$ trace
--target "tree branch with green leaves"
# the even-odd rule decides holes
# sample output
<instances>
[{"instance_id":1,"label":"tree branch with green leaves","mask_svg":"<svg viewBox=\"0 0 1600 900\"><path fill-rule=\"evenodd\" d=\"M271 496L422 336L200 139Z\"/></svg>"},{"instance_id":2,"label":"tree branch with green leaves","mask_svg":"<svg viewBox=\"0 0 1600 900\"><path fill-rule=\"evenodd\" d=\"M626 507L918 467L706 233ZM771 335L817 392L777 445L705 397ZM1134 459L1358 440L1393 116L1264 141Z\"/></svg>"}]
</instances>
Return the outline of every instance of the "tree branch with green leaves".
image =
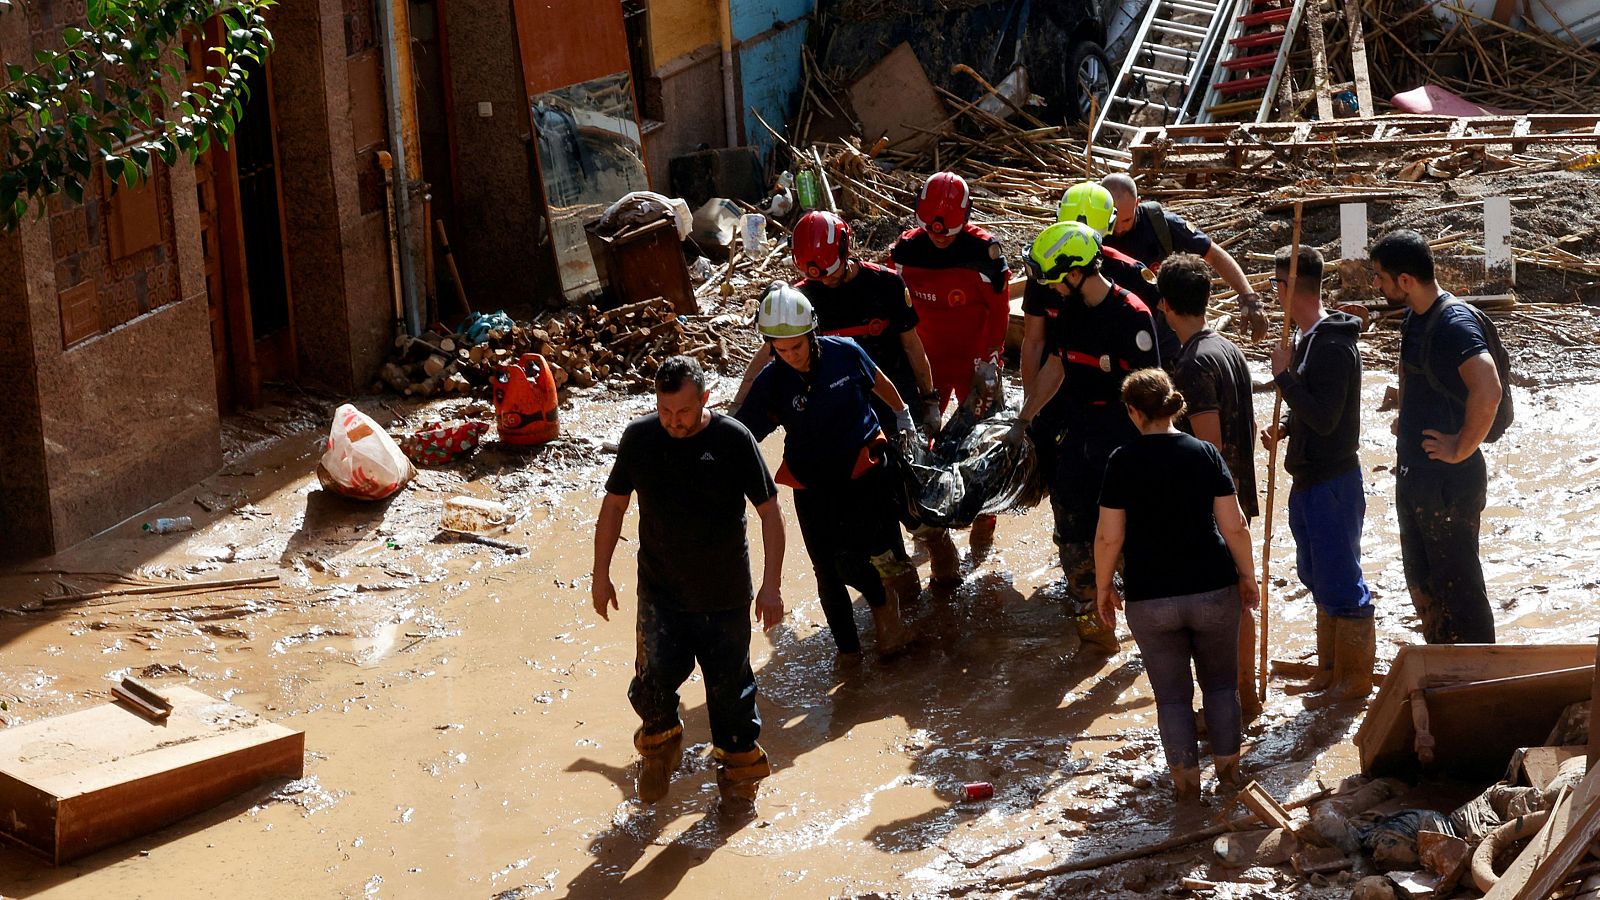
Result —
<instances>
[{"instance_id":1,"label":"tree branch with green leaves","mask_svg":"<svg viewBox=\"0 0 1600 900\"><path fill-rule=\"evenodd\" d=\"M150 175L155 159L172 166L181 157L195 159L216 140L225 146L241 118L249 95L245 64L264 60L274 43L263 17L276 0L87 0L86 22L59 30L60 49L37 49L30 60L3 60L4 82L0 98L0 228L13 230L32 207L42 215L49 196L60 192L80 203L99 165L110 181L132 187ZM26 14L25 1L0 0L0 16ZM206 23L215 16L219 26L207 37Z\"/></svg>"}]
</instances>

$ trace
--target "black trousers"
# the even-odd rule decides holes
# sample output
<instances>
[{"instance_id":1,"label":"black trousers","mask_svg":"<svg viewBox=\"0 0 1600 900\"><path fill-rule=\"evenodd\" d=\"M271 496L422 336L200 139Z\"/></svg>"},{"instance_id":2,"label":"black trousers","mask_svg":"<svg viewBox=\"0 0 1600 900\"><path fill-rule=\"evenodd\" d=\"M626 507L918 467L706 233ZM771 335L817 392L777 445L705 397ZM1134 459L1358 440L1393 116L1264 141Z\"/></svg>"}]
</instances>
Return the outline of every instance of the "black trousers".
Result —
<instances>
[{"instance_id":1,"label":"black trousers","mask_svg":"<svg viewBox=\"0 0 1600 900\"><path fill-rule=\"evenodd\" d=\"M890 496L886 470L880 464L855 480L838 484L796 489L793 494L796 516L817 580L820 604L840 652L854 653L861 650L847 587L858 589L870 607L880 607L886 600L883 584L870 558L900 546L899 526Z\"/></svg>"},{"instance_id":2,"label":"black trousers","mask_svg":"<svg viewBox=\"0 0 1600 900\"><path fill-rule=\"evenodd\" d=\"M1396 481L1396 507L1405 577L1428 643L1495 643L1494 625L1479 554L1479 534L1482 512L1486 504L1487 474L1482 455L1441 470L1410 470Z\"/></svg>"},{"instance_id":3,"label":"black trousers","mask_svg":"<svg viewBox=\"0 0 1600 900\"><path fill-rule=\"evenodd\" d=\"M747 608L708 613L694 613L671 609L641 598L638 612L635 674L627 694L648 736L669 730L680 723L678 689L690 677L697 661L703 673L713 746L730 754L755 750L762 723L756 704L756 685L749 659L751 616Z\"/></svg>"}]
</instances>

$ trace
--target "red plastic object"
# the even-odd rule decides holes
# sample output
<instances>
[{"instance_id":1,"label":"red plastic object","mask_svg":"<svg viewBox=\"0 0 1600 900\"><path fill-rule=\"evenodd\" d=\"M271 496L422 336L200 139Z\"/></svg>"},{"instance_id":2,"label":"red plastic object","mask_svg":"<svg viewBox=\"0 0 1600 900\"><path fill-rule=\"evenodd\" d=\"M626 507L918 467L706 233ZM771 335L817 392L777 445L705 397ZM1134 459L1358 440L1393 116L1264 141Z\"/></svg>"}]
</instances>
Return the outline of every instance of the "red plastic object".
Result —
<instances>
[{"instance_id":1,"label":"red plastic object","mask_svg":"<svg viewBox=\"0 0 1600 900\"><path fill-rule=\"evenodd\" d=\"M559 435L557 387L550 367L540 354L526 353L521 356L516 363L500 367L491 380L492 395L496 410L499 439L506 444L520 446L533 446L549 442Z\"/></svg>"},{"instance_id":2,"label":"red plastic object","mask_svg":"<svg viewBox=\"0 0 1600 900\"><path fill-rule=\"evenodd\" d=\"M1285 33L1279 30L1232 39L1229 44L1236 47L1247 48L1274 46L1281 44Z\"/></svg>"},{"instance_id":3,"label":"red plastic object","mask_svg":"<svg viewBox=\"0 0 1600 900\"><path fill-rule=\"evenodd\" d=\"M1261 75L1248 78L1230 80L1217 85L1216 89L1219 94L1228 95L1264 88L1270 82L1270 75Z\"/></svg>"},{"instance_id":4,"label":"red plastic object","mask_svg":"<svg viewBox=\"0 0 1600 900\"><path fill-rule=\"evenodd\" d=\"M970 782L963 785L961 791L962 800L969 802L991 798L994 792L992 784L988 782Z\"/></svg>"},{"instance_id":5,"label":"red plastic object","mask_svg":"<svg viewBox=\"0 0 1600 900\"><path fill-rule=\"evenodd\" d=\"M1223 61L1222 66L1229 71L1247 71L1262 68L1270 68L1276 63L1277 53L1263 53Z\"/></svg>"},{"instance_id":6,"label":"red plastic object","mask_svg":"<svg viewBox=\"0 0 1600 900\"><path fill-rule=\"evenodd\" d=\"M1288 21L1292 16L1293 10L1289 8L1284 8L1249 14L1240 17L1238 21L1247 27L1265 24L1273 24Z\"/></svg>"}]
</instances>

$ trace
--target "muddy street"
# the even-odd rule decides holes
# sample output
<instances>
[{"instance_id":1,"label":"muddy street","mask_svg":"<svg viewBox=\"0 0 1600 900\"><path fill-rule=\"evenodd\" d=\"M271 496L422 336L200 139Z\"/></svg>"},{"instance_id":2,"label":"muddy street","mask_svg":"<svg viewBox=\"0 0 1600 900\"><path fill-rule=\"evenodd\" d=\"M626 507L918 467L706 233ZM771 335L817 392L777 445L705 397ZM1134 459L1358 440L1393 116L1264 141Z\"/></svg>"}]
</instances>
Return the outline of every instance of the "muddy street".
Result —
<instances>
[{"instance_id":1,"label":"muddy street","mask_svg":"<svg viewBox=\"0 0 1600 900\"><path fill-rule=\"evenodd\" d=\"M236 456L223 471L167 505L198 517L195 533L149 536L134 522L5 577L7 614L0 622L0 714L10 726L105 701L110 684L130 672L158 685L186 684L306 732L307 775L56 870L15 848L0 850L0 893L25 897L343 896L354 897L704 896L751 887L768 896L950 893L997 878L1192 831L1196 823L1172 817L1151 696L1131 640L1110 660L1077 658L1077 637L1062 614L1047 508L1002 518L995 550L953 591L927 590L908 614L920 635L912 652L892 661L838 662L797 540L784 563L785 623L753 641L766 746L775 764L751 823L720 819L699 675L683 691L689 746L669 799L650 809L632 799L634 716L624 697L633 659L633 561L625 542L615 569L624 609L607 624L593 614L588 593L592 523L610 457L602 446L651 401L586 394L564 416L568 436L532 458L491 447L458 468L430 471L385 506L331 498L315 481L315 402L285 403L235 427ZM1490 451L1493 476L1483 549L1501 641L1589 641L1600 539L1596 537L1599 391L1590 383L1519 392L1518 427ZM1283 799L1299 798L1356 770L1351 711L1304 712L1274 684L1267 711L1247 736L1244 767ZM1390 503L1388 414L1377 413L1383 378L1368 377L1363 455L1370 505L1364 551L1380 614L1380 660L1419 636L1404 588ZM511 536L532 550L526 557L479 545L436 543L440 501L458 493L505 500L526 510ZM202 579L280 573L281 587L41 606L35 597L107 585L110 573ZM1273 539L1272 657L1306 657L1313 611L1292 573L1290 536L1280 524ZM1097 896L1144 896L1203 866L1199 846L1156 859L1030 886L1047 893L1092 883ZM994 798L962 803L957 792L964 781L991 781ZM1246 872L1271 896L1276 870Z\"/></svg>"}]
</instances>

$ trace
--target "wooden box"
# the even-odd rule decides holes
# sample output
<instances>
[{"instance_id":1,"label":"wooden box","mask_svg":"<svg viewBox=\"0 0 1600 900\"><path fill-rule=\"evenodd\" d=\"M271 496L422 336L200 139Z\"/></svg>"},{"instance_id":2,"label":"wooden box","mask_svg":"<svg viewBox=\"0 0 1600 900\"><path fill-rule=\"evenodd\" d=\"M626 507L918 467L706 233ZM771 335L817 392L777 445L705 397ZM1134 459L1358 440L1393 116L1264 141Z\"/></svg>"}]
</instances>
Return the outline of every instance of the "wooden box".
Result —
<instances>
[{"instance_id":1,"label":"wooden box","mask_svg":"<svg viewBox=\"0 0 1600 900\"><path fill-rule=\"evenodd\" d=\"M597 219L586 224L586 236L600 284L612 294L619 306L660 297L666 298L680 315L698 314L697 302L674 220L669 217L611 236L603 236L596 231Z\"/></svg>"},{"instance_id":2,"label":"wooden box","mask_svg":"<svg viewBox=\"0 0 1600 900\"><path fill-rule=\"evenodd\" d=\"M1587 644L1568 645L1410 645L1401 647L1354 740L1360 751L1363 773L1371 776L1410 775L1429 767L1461 779L1493 779L1501 776L1516 749L1543 744L1567 705L1587 699L1591 693L1595 647ZM1416 749L1419 721L1431 734L1433 762L1424 766ZM1418 695L1425 701L1419 710L1413 701Z\"/></svg>"},{"instance_id":3,"label":"wooden box","mask_svg":"<svg viewBox=\"0 0 1600 900\"><path fill-rule=\"evenodd\" d=\"M166 721L156 724L117 704L108 704L0 731L0 833L58 865L160 828L273 779L303 776L304 733L268 722L253 713L182 686L161 688L174 707Z\"/></svg>"}]
</instances>

